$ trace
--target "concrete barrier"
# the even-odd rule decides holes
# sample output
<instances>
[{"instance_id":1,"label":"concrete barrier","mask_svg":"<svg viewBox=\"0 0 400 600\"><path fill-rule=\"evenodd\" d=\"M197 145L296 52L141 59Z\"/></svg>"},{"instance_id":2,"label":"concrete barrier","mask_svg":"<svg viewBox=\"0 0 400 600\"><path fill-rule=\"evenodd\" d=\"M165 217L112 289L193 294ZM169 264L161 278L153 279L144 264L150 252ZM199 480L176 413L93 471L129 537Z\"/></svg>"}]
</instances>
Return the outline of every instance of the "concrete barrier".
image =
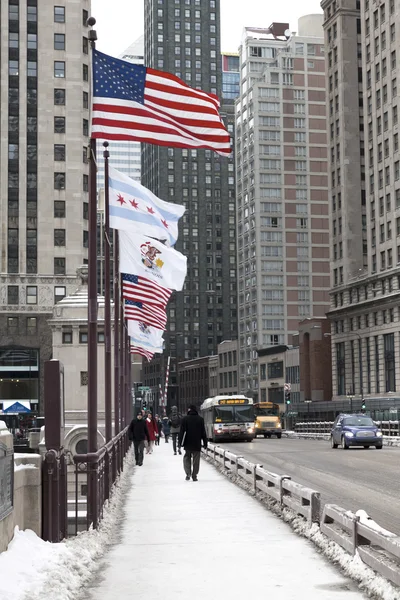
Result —
<instances>
[{"instance_id":1,"label":"concrete barrier","mask_svg":"<svg viewBox=\"0 0 400 600\"><path fill-rule=\"evenodd\" d=\"M41 456L34 454L20 454L14 455L13 472L13 500L11 508L0 521L0 552L6 550L9 543L13 538L15 526L18 526L21 530L32 529L40 538L42 530L41 461ZM0 429L0 443L11 451L13 447L13 440L12 435L3 425Z\"/></svg>"}]
</instances>

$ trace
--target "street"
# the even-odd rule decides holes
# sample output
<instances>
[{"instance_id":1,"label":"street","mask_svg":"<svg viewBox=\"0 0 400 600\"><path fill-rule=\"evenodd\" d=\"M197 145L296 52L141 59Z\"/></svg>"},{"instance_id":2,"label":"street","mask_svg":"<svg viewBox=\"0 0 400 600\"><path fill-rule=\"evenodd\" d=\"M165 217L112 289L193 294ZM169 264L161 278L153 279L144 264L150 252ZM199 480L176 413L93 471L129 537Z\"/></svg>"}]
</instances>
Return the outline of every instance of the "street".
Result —
<instances>
[{"instance_id":1,"label":"street","mask_svg":"<svg viewBox=\"0 0 400 600\"><path fill-rule=\"evenodd\" d=\"M326 441L294 439L266 439L258 438L251 443L236 443L220 444L226 449L251 461L263 465L265 469L276 473L290 475L292 479L321 493L321 504L332 503L354 511L362 508L381 526L400 535L400 493L399 470L400 449L385 447L381 450L369 449L332 450Z\"/></svg>"}]
</instances>

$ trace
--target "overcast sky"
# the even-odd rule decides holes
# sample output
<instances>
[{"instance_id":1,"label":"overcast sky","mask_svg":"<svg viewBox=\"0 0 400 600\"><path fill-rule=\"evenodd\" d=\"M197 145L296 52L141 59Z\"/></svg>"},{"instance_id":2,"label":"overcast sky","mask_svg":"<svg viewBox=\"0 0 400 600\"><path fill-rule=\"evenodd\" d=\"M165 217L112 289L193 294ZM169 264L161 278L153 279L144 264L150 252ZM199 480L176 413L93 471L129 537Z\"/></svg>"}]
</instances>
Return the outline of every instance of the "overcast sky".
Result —
<instances>
[{"instance_id":1,"label":"overcast sky","mask_svg":"<svg viewBox=\"0 0 400 600\"><path fill-rule=\"evenodd\" d=\"M291 31L297 31L297 18L303 15L313 13L321 13L320 0L279 0L279 6L274 9L268 7L269 3L264 0L221 0L222 46L221 51L236 51L240 43L243 26L268 27L273 21L284 22L289 22ZM92 0L92 15L97 19L98 49L106 53L116 56L122 52L143 33L143 0Z\"/></svg>"}]
</instances>

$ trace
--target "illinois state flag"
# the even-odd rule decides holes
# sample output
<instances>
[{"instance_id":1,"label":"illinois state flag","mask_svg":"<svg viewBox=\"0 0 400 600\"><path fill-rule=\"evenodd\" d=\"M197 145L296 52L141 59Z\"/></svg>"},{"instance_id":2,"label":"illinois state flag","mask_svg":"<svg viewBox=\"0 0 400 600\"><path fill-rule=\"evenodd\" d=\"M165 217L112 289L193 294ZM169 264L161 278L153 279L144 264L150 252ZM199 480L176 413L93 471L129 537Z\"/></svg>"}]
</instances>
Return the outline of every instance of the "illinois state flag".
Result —
<instances>
[{"instance_id":1,"label":"illinois state flag","mask_svg":"<svg viewBox=\"0 0 400 600\"><path fill-rule=\"evenodd\" d=\"M169 245L174 246L178 237L178 221L185 211L185 206L166 202L160 199L138 182L111 167L109 167L109 198L110 226L115 229L129 231L133 233L145 233L158 239L167 241Z\"/></svg>"},{"instance_id":2,"label":"illinois state flag","mask_svg":"<svg viewBox=\"0 0 400 600\"><path fill-rule=\"evenodd\" d=\"M150 237L121 230L119 234L120 254L119 263L121 272L139 275L156 282L163 287L174 290L182 290L187 271L187 259L184 255L156 240Z\"/></svg>"},{"instance_id":3,"label":"illinois state flag","mask_svg":"<svg viewBox=\"0 0 400 600\"><path fill-rule=\"evenodd\" d=\"M150 326L142 322L130 320L128 322L128 332L130 336L132 345L154 353L162 353L164 345L163 335L163 331Z\"/></svg>"}]
</instances>

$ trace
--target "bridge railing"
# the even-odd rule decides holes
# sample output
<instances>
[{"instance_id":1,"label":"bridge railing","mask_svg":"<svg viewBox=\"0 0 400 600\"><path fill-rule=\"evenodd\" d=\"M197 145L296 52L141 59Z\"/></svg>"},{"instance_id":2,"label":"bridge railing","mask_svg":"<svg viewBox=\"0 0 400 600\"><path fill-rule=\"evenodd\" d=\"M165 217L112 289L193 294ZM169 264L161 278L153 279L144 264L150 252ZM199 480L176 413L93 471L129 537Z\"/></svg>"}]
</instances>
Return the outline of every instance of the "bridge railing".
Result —
<instances>
[{"instance_id":1,"label":"bridge railing","mask_svg":"<svg viewBox=\"0 0 400 600\"><path fill-rule=\"evenodd\" d=\"M333 426L333 422L327 421L322 421L320 422L297 422L295 426L295 431L299 433L320 434L330 434L331 430ZM375 422L385 436L389 436L400 437L400 421L396 420L391 420L389 421L375 421Z\"/></svg>"}]
</instances>

